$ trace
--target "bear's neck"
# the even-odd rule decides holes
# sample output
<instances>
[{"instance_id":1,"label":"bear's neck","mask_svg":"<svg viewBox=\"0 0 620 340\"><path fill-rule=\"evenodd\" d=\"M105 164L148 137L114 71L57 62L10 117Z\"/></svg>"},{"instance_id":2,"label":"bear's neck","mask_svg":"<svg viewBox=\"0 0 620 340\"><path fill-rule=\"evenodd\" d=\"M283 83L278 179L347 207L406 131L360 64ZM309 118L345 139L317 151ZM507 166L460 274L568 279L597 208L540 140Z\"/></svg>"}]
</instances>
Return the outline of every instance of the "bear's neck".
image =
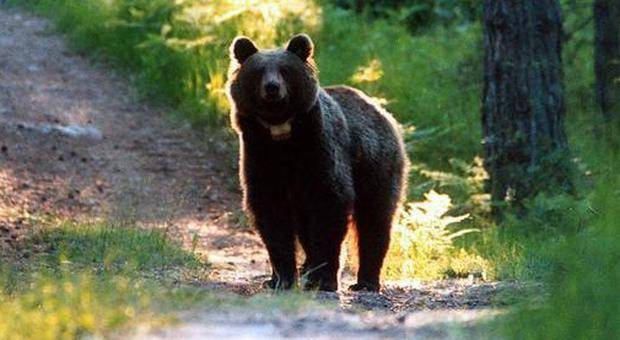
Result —
<instances>
[{"instance_id":1,"label":"bear's neck","mask_svg":"<svg viewBox=\"0 0 620 340\"><path fill-rule=\"evenodd\" d=\"M319 99L307 112L297 112L289 119L281 124L271 124L256 116L238 116L237 120L244 142L249 143L272 144L283 144L302 141L301 140L309 142L319 136L322 128L322 114Z\"/></svg>"}]
</instances>

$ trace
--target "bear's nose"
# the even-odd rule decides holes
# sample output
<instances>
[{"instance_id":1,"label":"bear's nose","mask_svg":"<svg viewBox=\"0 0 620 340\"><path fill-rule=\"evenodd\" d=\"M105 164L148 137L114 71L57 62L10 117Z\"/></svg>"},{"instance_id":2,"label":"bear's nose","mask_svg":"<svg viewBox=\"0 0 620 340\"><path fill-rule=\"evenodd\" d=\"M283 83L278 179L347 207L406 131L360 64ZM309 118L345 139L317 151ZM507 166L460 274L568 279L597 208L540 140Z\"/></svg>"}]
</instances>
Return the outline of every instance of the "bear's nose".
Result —
<instances>
[{"instance_id":1,"label":"bear's nose","mask_svg":"<svg viewBox=\"0 0 620 340\"><path fill-rule=\"evenodd\" d=\"M265 86L265 93L270 96L273 96L278 94L280 89L280 87L278 83L274 82L268 82Z\"/></svg>"}]
</instances>

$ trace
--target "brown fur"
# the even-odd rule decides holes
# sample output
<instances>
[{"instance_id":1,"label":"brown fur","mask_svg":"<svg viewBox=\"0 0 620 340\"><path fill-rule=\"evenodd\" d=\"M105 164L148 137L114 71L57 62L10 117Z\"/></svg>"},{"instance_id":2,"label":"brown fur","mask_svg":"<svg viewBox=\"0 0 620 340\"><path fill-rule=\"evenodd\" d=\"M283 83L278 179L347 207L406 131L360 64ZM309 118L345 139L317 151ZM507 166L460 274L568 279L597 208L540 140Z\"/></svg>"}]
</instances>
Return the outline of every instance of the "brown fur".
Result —
<instances>
[{"instance_id":1,"label":"brown fur","mask_svg":"<svg viewBox=\"0 0 620 340\"><path fill-rule=\"evenodd\" d=\"M300 35L293 38L285 50L260 51L246 38L237 38L231 48L233 60L229 82L229 94L233 108L231 115L233 126L239 134L241 147L240 174L244 195L245 208L254 226L259 232L269 252L274 277L266 284L273 288L290 288L298 279L295 257L295 239L299 240L306 255L301 271L306 279L305 288L338 289L339 256L349 221L353 220L357 231L359 263L358 282L352 289L378 290L380 270L389 245L391 224L405 188L407 162L399 126L391 116L360 91L347 87L320 88L312 60L313 46L308 36ZM287 123L291 125L290 136L274 136L268 127ZM274 81L271 91L264 89L266 78Z\"/></svg>"}]
</instances>

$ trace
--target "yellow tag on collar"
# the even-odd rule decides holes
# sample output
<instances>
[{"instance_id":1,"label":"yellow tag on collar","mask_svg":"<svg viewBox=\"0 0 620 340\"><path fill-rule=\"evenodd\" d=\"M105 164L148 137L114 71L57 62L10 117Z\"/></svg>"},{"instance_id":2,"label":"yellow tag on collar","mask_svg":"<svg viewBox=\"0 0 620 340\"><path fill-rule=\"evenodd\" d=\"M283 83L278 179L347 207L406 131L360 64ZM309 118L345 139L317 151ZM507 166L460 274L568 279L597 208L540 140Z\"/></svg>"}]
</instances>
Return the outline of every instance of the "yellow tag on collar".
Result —
<instances>
[{"instance_id":1,"label":"yellow tag on collar","mask_svg":"<svg viewBox=\"0 0 620 340\"><path fill-rule=\"evenodd\" d=\"M259 118L258 120L262 126L268 129L273 139L277 141L285 140L289 138L291 134L292 126L292 118L279 125L274 125L270 124Z\"/></svg>"}]
</instances>

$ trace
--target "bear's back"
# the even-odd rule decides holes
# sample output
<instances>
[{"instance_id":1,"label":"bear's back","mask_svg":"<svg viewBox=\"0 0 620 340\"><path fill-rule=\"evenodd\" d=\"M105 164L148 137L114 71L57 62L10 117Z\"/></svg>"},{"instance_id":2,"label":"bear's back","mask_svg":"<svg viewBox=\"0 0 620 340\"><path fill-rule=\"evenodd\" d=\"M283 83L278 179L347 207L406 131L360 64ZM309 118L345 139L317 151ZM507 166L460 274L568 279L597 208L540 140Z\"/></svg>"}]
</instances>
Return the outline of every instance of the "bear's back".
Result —
<instances>
[{"instance_id":1,"label":"bear's back","mask_svg":"<svg viewBox=\"0 0 620 340\"><path fill-rule=\"evenodd\" d=\"M376 103L373 99L369 97L359 90L346 86L333 86L324 88L324 89L339 105L349 126L354 158L360 161L372 159L381 159L386 160L404 157L401 133L399 125L393 117Z\"/></svg>"}]
</instances>

